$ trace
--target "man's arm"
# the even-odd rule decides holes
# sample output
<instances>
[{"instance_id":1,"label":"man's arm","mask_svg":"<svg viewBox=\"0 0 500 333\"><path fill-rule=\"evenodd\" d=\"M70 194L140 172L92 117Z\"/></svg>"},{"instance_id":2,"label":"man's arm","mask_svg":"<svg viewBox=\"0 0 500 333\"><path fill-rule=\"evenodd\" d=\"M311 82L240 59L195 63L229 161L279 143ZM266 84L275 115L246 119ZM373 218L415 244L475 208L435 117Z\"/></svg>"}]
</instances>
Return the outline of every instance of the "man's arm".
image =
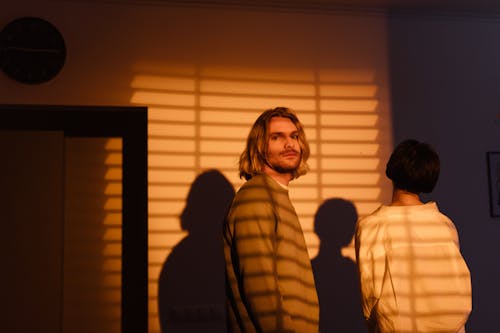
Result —
<instances>
[{"instance_id":1,"label":"man's arm","mask_svg":"<svg viewBox=\"0 0 500 333\"><path fill-rule=\"evenodd\" d=\"M293 332L291 318L283 307L283 297L280 289L277 268L276 248L277 244L276 233L276 218L269 204L253 208L251 213L240 213L237 221L234 225L234 235L233 239L235 255L238 261L238 280L243 302L255 327L265 332Z\"/></svg>"}]
</instances>

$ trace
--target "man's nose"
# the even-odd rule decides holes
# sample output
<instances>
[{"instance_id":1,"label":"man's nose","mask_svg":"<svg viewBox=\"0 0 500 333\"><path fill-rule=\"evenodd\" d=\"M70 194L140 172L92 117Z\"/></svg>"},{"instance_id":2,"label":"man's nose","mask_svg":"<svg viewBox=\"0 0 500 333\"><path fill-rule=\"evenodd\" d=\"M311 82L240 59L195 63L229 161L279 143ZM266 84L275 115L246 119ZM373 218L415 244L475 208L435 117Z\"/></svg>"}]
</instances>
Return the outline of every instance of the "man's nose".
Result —
<instances>
[{"instance_id":1,"label":"man's nose","mask_svg":"<svg viewBox=\"0 0 500 333\"><path fill-rule=\"evenodd\" d=\"M287 137L285 143L285 147L287 148L296 146L295 145L295 140L293 138L289 137Z\"/></svg>"}]
</instances>

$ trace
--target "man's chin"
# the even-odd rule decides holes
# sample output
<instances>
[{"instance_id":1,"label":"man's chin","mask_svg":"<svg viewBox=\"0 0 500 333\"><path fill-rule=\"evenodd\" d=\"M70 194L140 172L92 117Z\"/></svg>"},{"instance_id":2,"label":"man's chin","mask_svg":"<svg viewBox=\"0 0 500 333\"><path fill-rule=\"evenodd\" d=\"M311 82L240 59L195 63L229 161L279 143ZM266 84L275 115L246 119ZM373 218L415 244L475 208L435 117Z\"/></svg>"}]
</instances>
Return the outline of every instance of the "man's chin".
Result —
<instances>
[{"instance_id":1,"label":"man's chin","mask_svg":"<svg viewBox=\"0 0 500 333\"><path fill-rule=\"evenodd\" d=\"M295 172L298 168L298 165L286 166L278 165L271 166L273 170L274 170L277 172L282 174L291 173Z\"/></svg>"}]
</instances>

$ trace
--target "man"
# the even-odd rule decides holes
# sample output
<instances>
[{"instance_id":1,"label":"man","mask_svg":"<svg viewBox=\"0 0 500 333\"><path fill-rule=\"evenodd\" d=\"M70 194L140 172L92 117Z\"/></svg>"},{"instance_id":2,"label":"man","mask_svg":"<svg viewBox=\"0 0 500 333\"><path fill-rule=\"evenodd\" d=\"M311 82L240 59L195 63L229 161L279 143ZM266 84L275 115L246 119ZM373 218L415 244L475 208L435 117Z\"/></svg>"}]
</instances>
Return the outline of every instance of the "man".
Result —
<instances>
[{"instance_id":1,"label":"man","mask_svg":"<svg viewBox=\"0 0 500 333\"><path fill-rule=\"evenodd\" d=\"M226 264L228 319L229 332L283 332L318 333L319 309L313 275L305 241L297 215L288 195L288 185L290 181L308 172L307 160L310 152L303 127L294 112L287 108L279 107L265 111L259 116L249 134L246 147L240 157L239 166L240 177L248 180L237 192L224 225L224 248Z\"/></svg>"},{"instance_id":2,"label":"man","mask_svg":"<svg viewBox=\"0 0 500 333\"><path fill-rule=\"evenodd\" d=\"M432 201L425 203L420 200L419 193L430 193L437 182L440 170L440 162L437 153L427 144L412 140L406 140L399 144L391 155L386 167L386 176L393 181L393 197L390 205L383 205L374 212L358 222L355 237L356 254L361 287L363 312L371 333L415 333L450 333L465 332L464 326L471 310L471 284L469 270L460 252L458 234L453 222L439 211L436 203Z\"/></svg>"}]
</instances>

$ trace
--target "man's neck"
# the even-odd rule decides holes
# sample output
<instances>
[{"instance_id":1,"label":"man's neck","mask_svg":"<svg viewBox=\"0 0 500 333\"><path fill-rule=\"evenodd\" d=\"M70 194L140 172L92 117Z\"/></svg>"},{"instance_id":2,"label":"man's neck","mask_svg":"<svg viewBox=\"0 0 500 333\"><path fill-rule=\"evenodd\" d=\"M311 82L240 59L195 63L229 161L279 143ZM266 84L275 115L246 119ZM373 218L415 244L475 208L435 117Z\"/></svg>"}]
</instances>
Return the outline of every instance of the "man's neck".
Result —
<instances>
[{"instance_id":1,"label":"man's neck","mask_svg":"<svg viewBox=\"0 0 500 333\"><path fill-rule=\"evenodd\" d=\"M419 195L414 193L409 192L407 191L395 188L393 191L392 201L391 206L405 206L422 205L423 203L420 199Z\"/></svg>"},{"instance_id":2,"label":"man's neck","mask_svg":"<svg viewBox=\"0 0 500 333\"><path fill-rule=\"evenodd\" d=\"M289 183L292 179L292 174L290 173L280 173L266 165L264 168L263 172L272 178L279 183L287 187L288 187Z\"/></svg>"}]
</instances>

